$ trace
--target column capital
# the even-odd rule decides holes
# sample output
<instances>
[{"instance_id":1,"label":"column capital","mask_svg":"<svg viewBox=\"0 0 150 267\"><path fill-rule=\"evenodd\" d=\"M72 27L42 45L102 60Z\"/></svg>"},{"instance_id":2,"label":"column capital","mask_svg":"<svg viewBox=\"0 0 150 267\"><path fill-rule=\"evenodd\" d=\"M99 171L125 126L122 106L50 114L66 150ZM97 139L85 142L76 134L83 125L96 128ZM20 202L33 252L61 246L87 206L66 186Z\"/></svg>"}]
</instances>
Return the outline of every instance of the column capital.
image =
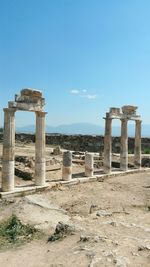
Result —
<instances>
[{"instance_id":1,"label":"column capital","mask_svg":"<svg viewBox=\"0 0 150 267\"><path fill-rule=\"evenodd\" d=\"M113 119L114 118L108 117L103 117L103 119L112 121Z\"/></svg>"},{"instance_id":2,"label":"column capital","mask_svg":"<svg viewBox=\"0 0 150 267\"><path fill-rule=\"evenodd\" d=\"M43 117L49 112L39 111L35 111L35 114L42 117L43 115Z\"/></svg>"},{"instance_id":3,"label":"column capital","mask_svg":"<svg viewBox=\"0 0 150 267\"><path fill-rule=\"evenodd\" d=\"M120 121L129 121L131 119L127 118L120 118Z\"/></svg>"},{"instance_id":4,"label":"column capital","mask_svg":"<svg viewBox=\"0 0 150 267\"><path fill-rule=\"evenodd\" d=\"M3 108L3 110L4 112L15 113L17 109L15 108Z\"/></svg>"},{"instance_id":5,"label":"column capital","mask_svg":"<svg viewBox=\"0 0 150 267\"><path fill-rule=\"evenodd\" d=\"M142 120L135 120L135 123L138 124L138 123L141 124L142 122Z\"/></svg>"}]
</instances>

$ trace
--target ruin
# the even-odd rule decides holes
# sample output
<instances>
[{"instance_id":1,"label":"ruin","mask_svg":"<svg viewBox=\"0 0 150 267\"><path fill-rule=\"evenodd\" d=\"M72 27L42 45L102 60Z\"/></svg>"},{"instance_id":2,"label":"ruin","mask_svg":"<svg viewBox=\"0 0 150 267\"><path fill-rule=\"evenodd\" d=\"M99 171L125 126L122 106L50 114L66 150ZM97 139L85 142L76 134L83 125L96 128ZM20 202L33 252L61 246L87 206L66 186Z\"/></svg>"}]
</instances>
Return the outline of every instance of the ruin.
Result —
<instances>
[{"instance_id":1,"label":"ruin","mask_svg":"<svg viewBox=\"0 0 150 267\"><path fill-rule=\"evenodd\" d=\"M62 180L66 181L70 181L72 178L72 153L69 151L65 151L63 154L63 160L62 175Z\"/></svg>"},{"instance_id":2,"label":"ruin","mask_svg":"<svg viewBox=\"0 0 150 267\"><path fill-rule=\"evenodd\" d=\"M86 153L85 156L85 176L90 177L94 176L93 175L94 167L94 162L93 155L90 153Z\"/></svg>"},{"instance_id":3,"label":"ruin","mask_svg":"<svg viewBox=\"0 0 150 267\"><path fill-rule=\"evenodd\" d=\"M8 107L4 109L4 129L2 167L2 192L13 192L17 191L17 187L15 190L14 176L17 172L22 177L32 180L32 176L35 181L36 189L53 186L55 183L62 184L82 182L97 179L101 179L102 175L104 177L111 173L112 169L112 119L119 119L121 122L120 153L120 165L118 161L116 168L120 167L120 171L126 172L128 169L128 121L131 120L135 122L134 153L134 166L132 163L132 168L140 169L141 165L141 120L140 116L136 114L137 107L127 105L120 108L111 107L105 118L105 129L104 142L100 138L95 144L96 147L103 147L104 155L104 161L102 155L100 157L90 150L94 147L83 151L89 151L87 152L79 152L79 155L76 155L76 159L72 159L72 153L71 149L65 148L68 151L63 151L63 159L62 156L62 152L58 143L54 148L50 155L58 156L58 159L53 158L46 161L45 152L45 115L46 113L43 109L46 100L42 96L42 92L28 88L29 89L22 89L19 95L15 95L15 101L8 102ZM35 153L35 160L32 171L28 173L19 169L15 169L15 111L28 111L36 113ZM56 181L46 180L53 185L45 184L46 178L46 171L50 171L50 168L46 169L47 166L55 164L55 161L59 162L59 169L61 170L60 179ZM84 165L84 173L80 172L79 177L74 172L74 164ZM78 139L73 138L77 144ZM65 144L64 140L62 139L63 144ZM83 146L82 142L78 142ZM92 143L85 142L90 145ZM80 135L79 140L82 140ZM56 170L56 167L51 169ZM54 146L56 141L54 139ZM73 157L75 157L74 153Z\"/></svg>"},{"instance_id":4,"label":"ruin","mask_svg":"<svg viewBox=\"0 0 150 267\"><path fill-rule=\"evenodd\" d=\"M123 172L128 170L128 133L127 128L129 119L130 120L135 121L135 138L134 159L134 164L136 168L140 168L141 166L141 118L140 116L136 114L137 107L135 106L126 105L121 108L116 108L114 107L110 108L109 112L106 113L105 122L105 127L104 148L104 172L106 173L110 173L111 171L112 143L111 139L112 137L112 120L115 119L119 119L121 122L121 133L120 152L120 168Z\"/></svg>"},{"instance_id":5,"label":"ruin","mask_svg":"<svg viewBox=\"0 0 150 267\"><path fill-rule=\"evenodd\" d=\"M2 173L2 191L7 192L14 191L14 167L15 145L15 112L19 110L22 111L26 111L35 112L36 116L36 132L35 155L35 185L40 186L45 186L45 116L46 112L43 111L43 107L45 104L45 100L42 96L42 92L32 89L28 88L26 89L22 89L19 95L15 95L15 101L8 102L8 107L4 109L4 131L3 150Z\"/></svg>"}]
</instances>

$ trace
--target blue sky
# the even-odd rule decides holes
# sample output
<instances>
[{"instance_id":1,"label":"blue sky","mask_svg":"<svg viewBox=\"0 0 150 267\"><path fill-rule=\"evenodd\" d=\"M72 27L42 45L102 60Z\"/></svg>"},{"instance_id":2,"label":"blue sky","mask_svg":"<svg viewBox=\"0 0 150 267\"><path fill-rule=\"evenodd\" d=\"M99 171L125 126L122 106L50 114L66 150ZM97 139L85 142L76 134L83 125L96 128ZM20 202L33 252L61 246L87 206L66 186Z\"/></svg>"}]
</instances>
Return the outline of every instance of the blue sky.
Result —
<instances>
[{"instance_id":1,"label":"blue sky","mask_svg":"<svg viewBox=\"0 0 150 267\"><path fill-rule=\"evenodd\" d=\"M48 113L46 123L50 125L55 125L78 122L88 122L103 125L103 117L105 113L111 106L115 106L119 107L126 104L131 104L139 106L138 113L142 115L143 123L150 124L150 15L150 0L0 0L0 125L3 125L3 113L2 108L7 106L7 102L14 99L14 95L24 88L30 87L42 90L46 100L46 106L45 108ZM17 126L21 126L34 123L34 114L26 112L17 112L16 119Z\"/></svg>"}]
</instances>

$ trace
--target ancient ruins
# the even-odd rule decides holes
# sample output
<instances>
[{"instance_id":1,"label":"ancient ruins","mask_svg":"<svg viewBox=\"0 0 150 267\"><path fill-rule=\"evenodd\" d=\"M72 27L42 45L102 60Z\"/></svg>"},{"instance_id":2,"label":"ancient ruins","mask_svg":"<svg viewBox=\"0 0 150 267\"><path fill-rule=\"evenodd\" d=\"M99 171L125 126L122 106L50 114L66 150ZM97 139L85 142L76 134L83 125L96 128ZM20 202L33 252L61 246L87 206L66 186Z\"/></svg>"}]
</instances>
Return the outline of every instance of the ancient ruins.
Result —
<instances>
[{"instance_id":1,"label":"ancient ruins","mask_svg":"<svg viewBox=\"0 0 150 267\"><path fill-rule=\"evenodd\" d=\"M2 192L11 192L15 191L14 171L15 165L15 111L26 111L35 112L36 116L35 150L35 155L34 176L35 186L40 188L46 186L46 169L48 165L48 161L46 159L45 148L45 115L46 113L43 108L45 104L45 100L42 95L42 92L28 88L29 89L22 89L19 95L15 95L15 101L8 102L8 107L4 109L4 129L2 165ZM128 169L128 133L127 128L129 120L135 121L135 134L134 157L134 167L139 170L141 166L141 120L140 116L136 114L137 107L128 105L121 108L110 108L110 111L106 113L105 122L104 151L104 156L99 175L111 174L112 170L112 119L119 119L121 122L120 157L120 171L126 172ZM60 182L69 183L75 180L72 173L73 163L72 152L68 150L63 150L62 161ZM83 159L84 157L84 174L82 178L78 176L78 180L90 179L99 176L94 173L95 160L94 153L84 152ZM54 150L53 155L57 156L60 152L62 154L60 147L56 147ZM54 160L48 160L51 162Z\"/></svg>"},{"instance_id":2,"label":"ancient ruins","mask_svg":"<svg viewBox=\"0 0 150 267\"><path fill-rule=\"evenodd\" d=\"M136 110L137 108L138 107L126 105L128 106L123 106L120 111L120 108L110 108L110 111L106 113L105 122L105 128L104 149L104 170L107 174L111 172L111 160L112 150L111 146L112 130L112 120L115 119L119 119L121 122L121 147L120 152L121 150L120 157L120 169L123 171L127 171L128 167L128 139L127 124L129 120L131 120L135 121L135 140L134 159L135 167L140 168L141 164L141 120L140 116L136 114Z\"/></svg>"},{"instance_id":3,"label":"ancient ruins","mask_svg":"<svg viewBox=\"0 0 150 267\"><path fill-rule=\"evenodd\" d=\"M36 133L35 156L35 184L38 186L43 186L45 183L45 116L46 112L43 111L43 107L45 103L45 99L42 96L42 92L36 90L26 89L22 89L20 94L15 96L15 101L8 102L8 107L4 109L4 131L3 150L2 173L2 191L6 192L9 191L14 191L14 166L15 144L15 112L19 110L22 111L26 111L35 112L36 116Z\"/></svg>"}]
</instances>

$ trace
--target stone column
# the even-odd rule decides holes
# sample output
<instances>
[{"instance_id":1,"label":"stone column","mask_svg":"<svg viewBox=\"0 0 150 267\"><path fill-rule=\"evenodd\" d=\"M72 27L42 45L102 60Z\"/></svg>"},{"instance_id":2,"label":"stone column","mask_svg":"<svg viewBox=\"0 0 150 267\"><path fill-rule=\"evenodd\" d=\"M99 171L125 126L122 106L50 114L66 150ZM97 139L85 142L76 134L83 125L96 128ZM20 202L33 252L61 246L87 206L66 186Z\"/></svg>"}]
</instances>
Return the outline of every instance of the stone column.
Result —
<instances>
[{"instance_id":1,"label":"stone column","mask_svg":"<svg viewBox=\"0 0 150 267\"><path fill-rule=\"evenodd\" d=\"M63 153L63 160L62 175L62 180L67 181L71 180L72 178L72 153L69 151L67 151Z\"/></svg>"},{"instance_id":2,"label":"stone column","mask_svg":"<svg viewBox=\"0 0 150 267\"><path fill-rule=\"evenodd\" d=\"M13 191L14 189L14 162L15 142L15 109L11 108L5 108L4 111L4 132L3 137L4 135L3 146L3 152L2 171L2 191L6 192L9 191Z\"/></svg>"},{"instance_id":3,"label":"stone column","mask_svg":"<svg viewBox=\"0 0 150 267\"><path fill-rule=\"evenodd\" d=\"M38 186L44 186L45 184L45 116L46 112L38 111L36 113L36 134L35 151L35 184Z\"/></svg>"},{"instance_id":4,"label":"stone column","mask_svg":"<svg viewBox=\"0 0 150 267\"><path fill-rule=\"evenodd\" d=\"M127 171L128 167L128 140L127 125L127 119L121 119L121 137L120 152L120 169L124 171Z\"/></svg>"},{"instance_id":5,"label":"stone column","mask_svg":"<svg viewBox=\"0 0 150 267\"><path fill-rule=\"evenodd\" d=\"M85 156L85 176L90 177L94 176L93 175L93 169L94 171L93 164L94 166L93 155L90 153L86 153Z\"/></svg>"},{"instance_id":6,"label":"stone column","mask_svg":"<svg viewBox=\"0 0 150 267\"><path fill-rule=\"evenodd\" d=\"M107 117L106 115L105 122L105 129L104 146L104 172L106 173L110 173L111 171L111 161L112 139L111 135L112 131L112 119Z\"/></svg>"},{"instance_id":7,"label":"stone column","mask_svg":"<svg viewBox=\"0 0 150 267\"><path fill-rule=\"evenodd\" d=\"M134 156L134 163L135 167L140 168L141 166L141 120L136 120L135 123L136 124L135 127L135 141Z\"/></svg>"}]
</instances>

